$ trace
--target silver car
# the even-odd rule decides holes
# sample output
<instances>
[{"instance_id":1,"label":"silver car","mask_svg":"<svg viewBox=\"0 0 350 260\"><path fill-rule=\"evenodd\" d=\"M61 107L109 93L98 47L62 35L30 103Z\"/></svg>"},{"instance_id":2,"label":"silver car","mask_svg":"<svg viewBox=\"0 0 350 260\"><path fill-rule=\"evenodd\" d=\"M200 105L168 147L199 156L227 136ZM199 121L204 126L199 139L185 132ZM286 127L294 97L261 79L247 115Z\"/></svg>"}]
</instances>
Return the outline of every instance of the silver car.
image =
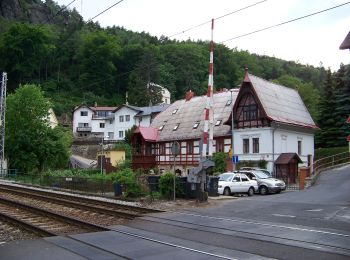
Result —
<instances>
[{"instance_id":1,"label":"silver car","mask_svg":"<svg viewBox=\"0 0 350 260\"><path fill-rule=\"evenodd\" d=\"M219 194L225 195L229 195L239 193L245 193L249 195L247 196L252 196L258 189L258 185L257 181L249 179L247 175L242 173L238 173L226 172L227 173L220 174L219 177L219 183L218 190Z\"/></svg>"},{"instance_id":2,"label":"silver car","mask_svg":"<svg viewBox=\"0 0 350 260\"><path fill-rule=\"evenodd\" d=\"M265 195L271 193L279 193L282 191L286 189L286 185L284 181L273 178L269 176L262 171L256 170L251 170L249 171L238 171L245 174L250 178L257 181L258 183L258 190L261 195Z\"/></svg>"}]
</instances>

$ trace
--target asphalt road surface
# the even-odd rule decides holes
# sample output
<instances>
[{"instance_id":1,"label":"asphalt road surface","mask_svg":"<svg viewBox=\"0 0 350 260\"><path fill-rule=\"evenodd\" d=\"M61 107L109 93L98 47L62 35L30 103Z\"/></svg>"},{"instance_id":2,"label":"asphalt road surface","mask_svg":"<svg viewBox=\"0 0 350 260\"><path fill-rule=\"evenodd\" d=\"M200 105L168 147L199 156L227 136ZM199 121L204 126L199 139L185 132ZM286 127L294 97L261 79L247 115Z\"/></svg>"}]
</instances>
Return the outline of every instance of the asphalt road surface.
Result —
<instances>
[{"instance_id":1,"label":"asphalt road surface","mask_svg":"<svg viewBox=\"0 0 350 260\"><path fill-rule=\"evenodd\" d=\"M180 213L168 213L131 222L129 226L136 229L183 240L183 244L194 242L219 248L216 254L238 259L247 259L250 255L227 255L224 250L232 250L236 252L248 253L257 257L264 257L282 259L350 259L350 166L347 166L325 172L320 177L315 185L304 191L293 191L263 196L257 195L250 197L242 197L236 200L230 200L215 208L197 209Z\"/></svg>"}]
</instances>

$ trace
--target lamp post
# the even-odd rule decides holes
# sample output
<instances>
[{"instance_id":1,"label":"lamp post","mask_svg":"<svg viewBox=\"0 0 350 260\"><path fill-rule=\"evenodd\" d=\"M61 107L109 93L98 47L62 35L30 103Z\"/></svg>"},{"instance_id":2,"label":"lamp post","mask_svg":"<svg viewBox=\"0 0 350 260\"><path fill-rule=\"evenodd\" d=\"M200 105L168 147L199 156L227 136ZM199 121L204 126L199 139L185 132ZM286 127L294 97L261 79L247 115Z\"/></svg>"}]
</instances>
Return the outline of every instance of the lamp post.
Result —
<instances>
[{"instance_id":1,"label":"lamp post","mask_svg":"<svg viewBox=\"0 0 350 260\"><path fill-rule=\"evenodd\" d=\"M231 111L231 147L232 155L234 155L233 146L234 139L233 136L234 133L233 132L234 123L233 120L233 110L232 108ZM232 89L230 90L231 94L231 105L233 105L233 92L234 90ZM231 158L232 168L232 172L233 170L233 161L231 157L230 160ZM231 107L233 108L233 106Z\"/></svg>"},{"instance_id":2,"label":"lamp post","mask_svg":"<svg viewBox=\"0 0 350 260\"><path fill-rule=\"evenodd\" d=\"M101 158L100 162L101 166L101 176L103 173L103 144L104 138L102 135L101 144Z\"/></svg>"}]
</instances>

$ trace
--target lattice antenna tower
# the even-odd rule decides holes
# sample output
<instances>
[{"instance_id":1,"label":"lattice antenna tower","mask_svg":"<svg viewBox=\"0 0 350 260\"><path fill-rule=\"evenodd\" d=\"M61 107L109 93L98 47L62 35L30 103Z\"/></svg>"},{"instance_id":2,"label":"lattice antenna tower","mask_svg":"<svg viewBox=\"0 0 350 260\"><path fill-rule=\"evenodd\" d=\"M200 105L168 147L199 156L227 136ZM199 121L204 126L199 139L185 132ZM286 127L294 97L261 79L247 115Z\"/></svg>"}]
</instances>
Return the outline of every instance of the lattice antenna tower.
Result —
<instances>
[{"instance_id":1,"label":"lattice antenna tower","mask_svg":"<svg viewBox=\"0 0 350 260\"><path fill-rule=\"evenodd\" d=\"M7 77L7 73L3 71L1 79L0 102L0 174L2 174L3 170L4 163L5 157L4 151L5 145L5 124L6 104L6 95Z\"/></svg>"}]
</instances>

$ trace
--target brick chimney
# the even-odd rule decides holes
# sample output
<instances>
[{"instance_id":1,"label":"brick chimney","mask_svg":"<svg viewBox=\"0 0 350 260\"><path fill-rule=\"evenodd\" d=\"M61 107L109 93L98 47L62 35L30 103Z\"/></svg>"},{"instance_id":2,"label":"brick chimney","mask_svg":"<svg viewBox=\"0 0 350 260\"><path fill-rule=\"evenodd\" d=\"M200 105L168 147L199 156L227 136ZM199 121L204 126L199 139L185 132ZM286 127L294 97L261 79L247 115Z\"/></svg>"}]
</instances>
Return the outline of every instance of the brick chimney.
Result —
<instances>
[{"instance_id":1,"label":"brick chimney","mask_svg":"<svg viewBox=\"0 0 350 260\"><path fill-rule=\"evenodd\" d=\"M188 101L192 99L195 95L195 93L190 90L186 92L185 96L185 100Z\"/></svg>"}]
</instances>

